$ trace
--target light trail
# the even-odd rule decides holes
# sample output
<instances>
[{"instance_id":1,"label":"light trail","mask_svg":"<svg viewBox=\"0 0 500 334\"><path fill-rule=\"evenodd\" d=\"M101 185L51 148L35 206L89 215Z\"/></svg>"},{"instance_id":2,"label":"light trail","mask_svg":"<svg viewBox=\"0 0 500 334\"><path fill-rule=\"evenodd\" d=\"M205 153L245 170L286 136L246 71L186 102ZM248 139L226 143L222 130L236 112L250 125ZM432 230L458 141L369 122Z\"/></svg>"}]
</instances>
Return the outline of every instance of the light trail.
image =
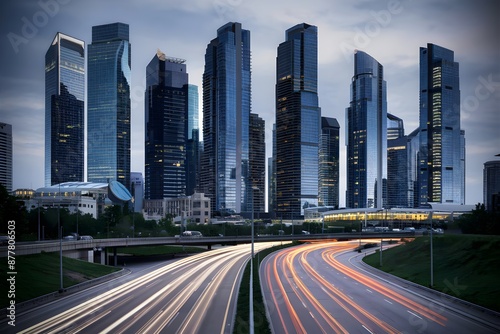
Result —
<instances>
[{"instance_id":1,"label":"light trail","mask_svg":"<svg viewBox=\"0 0 500 334\"><path fill-rule=\"evenodd\" d=\"M335 258L340 254L350 249L354 249L356 245L349 243L312 243L282 250L274 254L271 260L264 261L261 273L265 276L260 279L266 285L268 296L268 303L272 301L272 310L276 327L286 333L304 333L313 331L327 333L346 333L353 330L345 327L344 323L349 323L351 329L354 319L365 330L372 333L396 333L401 332L362 306L363 299L356 300L336 287L334 281L330 281L323 275L326 272L335 274L329 278L338 277L335 272L345 275L344 279L350 278L366 287L372 299L376 298L375 294L379 294L387 307L391 307L395 303L407 308L409 312L418 318L422 316L442 326L446 326L447 318L440 314L386 287L369 277L365 276L341 263ZM316 252L321 252L320 261L312 256ZM308 313L299 312L298 308L308 308ZM335 305L346 313L331 311L336 309ZM321 294L315 293L317 287L321 290ZM333 270L326 269L325 265ZM346 319L347 314L351 320Z\"/></svg>"},{"instance_id":2,"label":"light trail","mask_svg":"<svg viewBox=\"0 0 500 334\"><path fill-rule=\"evenodd\" d=\"M191 333L203 332L202 323L207 316L210 305L223 283L227 285L227 280L233 280L227 295L228 300L223 305L227 305L221 318L220 333L228 332L227 322L234 309L229 307L237 292L236 276L241 275L244 265L250 257L250 244L245 244L218 249L190 256L165 265L126 283L104 292L99 295L28 328L20 331L20 333L54 333L58 332L75 333L92 331L102 333L157 333L163 331ZM279 243L256 243L254 248L258 251ZM170 328L175 321L177 328ZM221 314L219 309L217 315ZM234 270L235 265L238 269Z\"/></svg>"}]
</instances>

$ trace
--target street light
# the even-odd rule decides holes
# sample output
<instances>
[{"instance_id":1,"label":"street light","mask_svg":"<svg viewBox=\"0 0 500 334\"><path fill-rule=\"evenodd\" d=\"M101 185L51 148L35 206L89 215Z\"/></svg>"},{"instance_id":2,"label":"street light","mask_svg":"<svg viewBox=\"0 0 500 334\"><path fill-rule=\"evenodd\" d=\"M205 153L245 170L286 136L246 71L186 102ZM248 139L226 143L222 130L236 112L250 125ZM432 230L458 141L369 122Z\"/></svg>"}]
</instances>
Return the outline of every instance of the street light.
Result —
<instances>
[{"instance_id":1,"label":"street light","mask_svg":"<svg viewBox=\"0 0 500 334\"><path fill-rule=\"evenodd\" d=\"M252 334L254 333L254 320L253 297L253 270L254 248L254 190L261 190L256 186L252 186L251 190L252 198L252 202L251 200L252 205L251 224L251 263L250 274L249 309L249 332Z\"/></svg>"}]
</instances>

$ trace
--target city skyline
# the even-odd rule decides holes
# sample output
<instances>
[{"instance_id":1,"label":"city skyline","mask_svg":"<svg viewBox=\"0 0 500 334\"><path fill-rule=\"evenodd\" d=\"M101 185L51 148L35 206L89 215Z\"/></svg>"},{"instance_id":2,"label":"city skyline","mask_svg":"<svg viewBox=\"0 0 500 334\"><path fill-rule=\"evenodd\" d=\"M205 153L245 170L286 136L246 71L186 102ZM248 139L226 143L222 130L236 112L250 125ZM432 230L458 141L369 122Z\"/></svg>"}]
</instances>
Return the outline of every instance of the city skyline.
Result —
<instances>
[{"instance_id":1,"label":"city skyline","mask_svg":"<svg viewBox=\"0 0 500 334\"><path fill-rule=\"evenodd\" d=\"M13 125L14 155L14 188L37 188L43 186L44 167L32 161L43 161L44 130L43 57L47 46L58 31L90 43L91 26L119 22L130 24L130 41L132 45L132 160L131 171L144 172L144 69L158 47L169 55L186 59L190 72L190 83L201 86L205 47L216 29L230 21L239 22L252 33L252 111L259 114L266 122L267 157L271 155L274 97L276 48L283 39L283 32L291 26L304 22L318 26L318 94L323 116L336 118L341 121L340 206L344 206L346 163L344 110L349 101L349 81L352 75L354 49L359 49L371 55L384 65L388 104L387 111L404 120L407 134L418 126L418 48L434 43L454 51L456 61L460 63L461 117L466 136L466 204L482 202L482 170L484 162L494 159L500 146L498 111L500 103L500 43L494 35L500 25L495 20L499 10L498 3L484 1L476 4L463 1L424 2L396 1L375 3L357 2L346 4L317 1L304 6L296 2L287 2L287 7L260 2L232 1L183 3L150 1L147 5L123 2L90 3L69 2L65 4L47 0L42 7L38 1L15 2L9 1L1 2L1 13L9 13L1 25L1 50L3 62L0 68L0 121ZM164 25L167 20L176 33L164 35ZM205 29L191 27L194 21Z\"/></svg>"}]
</instances>

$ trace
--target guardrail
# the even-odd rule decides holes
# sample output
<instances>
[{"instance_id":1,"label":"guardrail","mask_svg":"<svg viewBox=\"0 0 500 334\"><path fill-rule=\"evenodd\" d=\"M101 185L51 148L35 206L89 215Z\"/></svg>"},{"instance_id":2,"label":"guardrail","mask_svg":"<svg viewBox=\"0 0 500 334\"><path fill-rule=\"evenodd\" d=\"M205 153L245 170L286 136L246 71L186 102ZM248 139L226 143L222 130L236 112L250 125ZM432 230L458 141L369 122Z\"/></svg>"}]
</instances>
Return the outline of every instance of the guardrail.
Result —
<instances>
[{"instance_id":1,"label":"guardrail","mask_svg":"<svg viewBox=\"0 0 500 334\"><path fill-rule=\"evenodd\" d=\"M184 236L176 237L156 237L122 238L98 239L89 240L67 241L60 242L59 240L27 243L23 242L16 243L15 252L16 256L46 252L58 252L62 247L62 251L102 249L112 247L144 246L151 245L199 245L232 244L251 243L251 235L246 236L204 237L188 237ZM376 233L370 232L354 233L347 233L314 234L302 235L258 235L254 237L254 242L279 241L310 240L333 240L372 239L399 238L412 237L417 235L413 232L386 232ZM7 245L0 247L0 257L7 257Z\"/></svg>"}]
</instances>

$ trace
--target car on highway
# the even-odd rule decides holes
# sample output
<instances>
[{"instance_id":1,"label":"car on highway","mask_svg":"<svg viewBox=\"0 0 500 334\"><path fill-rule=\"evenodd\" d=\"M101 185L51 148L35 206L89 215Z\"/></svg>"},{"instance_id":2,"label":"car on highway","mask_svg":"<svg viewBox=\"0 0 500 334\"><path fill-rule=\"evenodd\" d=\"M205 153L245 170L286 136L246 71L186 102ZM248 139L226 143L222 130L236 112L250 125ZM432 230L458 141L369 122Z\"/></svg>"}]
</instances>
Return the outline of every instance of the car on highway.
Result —
<instances>
[{"instance_id":1,"label":"car on highway","mask_svg":"<svg viewBox=\"0 0 500 334\"><path fill-rule=\"evenodd\" d=\"M182 237L186 237L199 238L203 237L202 233L198 231L185 231L182 233Z\"/></svg>"},{"instance_id":2,"label":"car on highway","mask_svg":"<svg viewBox=\"0 0 500 334\"><path fill-rule=\"evenodd\" d=\"M8 245L9 237L10 236L2 235L0 237L0 245Z\"/></svg>"}]
</instances>

